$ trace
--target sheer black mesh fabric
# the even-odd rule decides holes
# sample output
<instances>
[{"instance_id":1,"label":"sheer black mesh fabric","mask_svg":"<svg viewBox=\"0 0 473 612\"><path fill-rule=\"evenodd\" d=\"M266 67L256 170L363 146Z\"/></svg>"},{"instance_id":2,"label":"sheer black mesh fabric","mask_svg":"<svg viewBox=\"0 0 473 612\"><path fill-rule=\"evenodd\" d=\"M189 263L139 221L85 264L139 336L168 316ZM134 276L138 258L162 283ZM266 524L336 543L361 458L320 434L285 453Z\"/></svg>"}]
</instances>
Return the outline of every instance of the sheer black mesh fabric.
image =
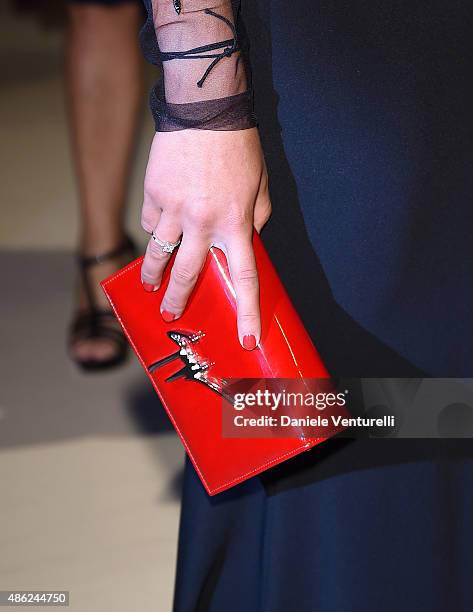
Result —
<instances>
[{"instance_id":1,"label":"sheer black mesh fabric","mask_svg":"<svg viewBox=\"0 0 473 612\"><path fill-rule=\"evenodd\" d=\"M144 0L148 10L148 19L140 34L141 46L146 59L156 65L163 65L163 79L151 90L150 105L155 122L156 131L175 131L185 129L224 130L241 130L256 126L256 119L253 112L252 95L248 88L245 69L234 28L239 2L227 0L180 0L181 14L177 14L172 0Z\"/></svg>"},{"instance_id":2,"label":"sheer black mesh fabric","mask_svg":"<svg viewBox=\"0 0 473 612\"><path fill-rule=\"evenodd\" d=\"M166 132L187 129L218 130L242 130L257 126L256 118L253 112L253 104L251 92L247 91L233 96L217 99L193 102L185 104L166 103L162 83L158 83L152 90L150 96L150 106L155 122L156 131Z\"/></svg>"}]
</instances>

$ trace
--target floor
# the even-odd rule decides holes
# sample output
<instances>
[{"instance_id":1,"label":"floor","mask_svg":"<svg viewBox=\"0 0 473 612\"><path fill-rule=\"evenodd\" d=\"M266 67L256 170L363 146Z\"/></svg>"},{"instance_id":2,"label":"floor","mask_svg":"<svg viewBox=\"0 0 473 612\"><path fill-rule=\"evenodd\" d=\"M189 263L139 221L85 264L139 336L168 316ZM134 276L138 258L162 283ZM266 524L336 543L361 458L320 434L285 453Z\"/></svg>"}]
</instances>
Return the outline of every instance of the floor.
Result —
<instances>
[{"instance_id":1,"label":"floor","mask_svg":"<svg viewBox=\"0 0 473 612\"><path fill-rule=\"evenodd\" d=\"M91 612L167 611L171 610L183 451L137 362L133 359L121 370L105 375L81 375L66 358L65 333L71 309L71 293L74 280L73 251L77 225L75 188L69 156L62 94L60 29L44 29L33 16L13 14L6 0L0 0L0 64L1 74L0 119L1 207L0 244L2 267L2 287L0 305L0 481L2 485L0 508L0 589L70 590L70 611ZM142 179L152 128L149 118L144 123L134 167L128 212L132 234L143 240L138 223L142 192Z\"/></svg>"}]
</instances>

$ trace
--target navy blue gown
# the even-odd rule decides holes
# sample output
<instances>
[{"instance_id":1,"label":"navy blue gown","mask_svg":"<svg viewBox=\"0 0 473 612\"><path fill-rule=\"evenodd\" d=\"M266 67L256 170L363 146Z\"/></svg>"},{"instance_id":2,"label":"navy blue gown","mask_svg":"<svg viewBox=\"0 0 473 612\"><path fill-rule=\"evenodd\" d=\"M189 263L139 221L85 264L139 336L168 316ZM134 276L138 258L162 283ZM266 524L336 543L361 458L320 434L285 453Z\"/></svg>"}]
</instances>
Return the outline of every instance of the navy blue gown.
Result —
<instances>
[{"instance_id":1,"label":"navy blue gown","mask_svg":"<svg viewBox=\"0 0 473 612\"><path fill-rule=\"evenodd\" d=\"M256 107L271 179L273 218L263 236L284 282L331 371L339 376L471 376L473 372L472 261L473 195L473 12L469 1L355 0L245 0L242 11L253 74ZM473 449L469 440L334 440L216 497L208 498L190 464L185 471L175 603L175 612L467 612L473 611Z\"/></svg>"}]
</instances>

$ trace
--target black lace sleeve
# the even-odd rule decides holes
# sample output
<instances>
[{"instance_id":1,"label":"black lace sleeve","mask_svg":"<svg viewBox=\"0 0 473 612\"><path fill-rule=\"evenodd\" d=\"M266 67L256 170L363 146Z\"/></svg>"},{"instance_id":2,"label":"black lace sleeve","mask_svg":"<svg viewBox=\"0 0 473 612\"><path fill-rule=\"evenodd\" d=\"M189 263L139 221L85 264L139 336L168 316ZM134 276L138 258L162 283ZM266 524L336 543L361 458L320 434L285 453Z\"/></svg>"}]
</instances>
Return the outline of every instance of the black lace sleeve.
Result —
<instances>
[{"instance_id":1,"label":"black lace sleeve","mask_svg":"<svg viewBox=\"0 0 473 612\"><path fill-rule=\"evenodd\" d=\"M148 19L140 34L143 53L149 62L163 66L163 79L151 90L150 103L157 131L172 131L184 129L229 130L247 129L256 126L251 93L248 88L244 63L242 59L236 26L235 2L228 0L144 0L148 10Z\"/></svg>"}]
</instances>

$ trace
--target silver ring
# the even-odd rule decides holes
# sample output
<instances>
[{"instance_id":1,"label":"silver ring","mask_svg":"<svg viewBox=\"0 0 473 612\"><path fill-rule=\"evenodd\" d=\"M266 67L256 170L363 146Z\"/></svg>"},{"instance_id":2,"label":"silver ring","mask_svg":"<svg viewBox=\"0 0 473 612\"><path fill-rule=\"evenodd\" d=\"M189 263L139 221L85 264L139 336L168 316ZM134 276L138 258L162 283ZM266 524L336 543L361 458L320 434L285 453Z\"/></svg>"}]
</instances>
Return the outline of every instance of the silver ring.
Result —
<instances>
[{"instance_id":1,"label":"silver ring","mask_svg":"<svg viewBox=\"0 0 473 612\"><path fill-rule=\"evenodd\" d=\"M158 238L153 231L151 235L154 242L158 244L161 248L162 253L167 253L172 254L175 248L181 243L181 242L180 238L177 242L174 243L166 241L163 241Z\"/></svg>"}]
</instances>

